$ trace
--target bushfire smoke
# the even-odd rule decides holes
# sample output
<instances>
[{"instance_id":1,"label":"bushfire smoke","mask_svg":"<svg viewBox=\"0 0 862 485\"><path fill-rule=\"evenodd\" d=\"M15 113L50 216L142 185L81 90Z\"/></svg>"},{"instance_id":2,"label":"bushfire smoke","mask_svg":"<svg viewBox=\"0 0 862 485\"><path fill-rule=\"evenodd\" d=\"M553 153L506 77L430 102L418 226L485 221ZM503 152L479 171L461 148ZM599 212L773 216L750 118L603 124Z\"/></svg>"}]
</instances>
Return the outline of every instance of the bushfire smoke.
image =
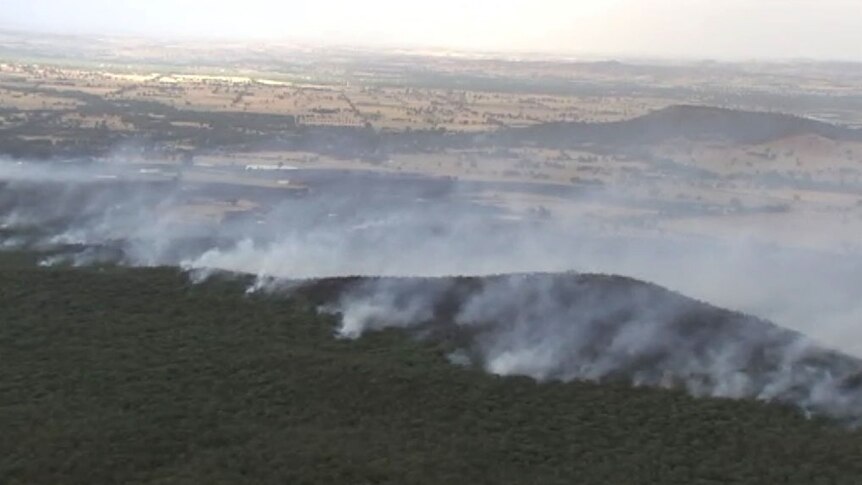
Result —
<instances>
[{"instance_id":1,"label":"bushfire smoke","mask_svg":"<svg viewBox=\"0 0 862 485\"><path fill-rule=\"evenodd\" d=\"M453 345L449 360L462 365L474 365L498 375L524 375L540 380L621 380L638 385L683 389L696 396L756 399L794 404L809 412L841 418L855 423L862 415L862 361L828 351L805 337L756 318L724 310L680 296L656 286L621 277L566 274L529 274L467 279L371 279L355 283L344 292L338 302L323 309L341 316L340 336L356 339L365 332L387 328L406 328L425 338L441 339Z\"/></svg>"},{"instance_id":2,"label":"bushfire smoke","mask_svg":"<svg viewBox=\"0 0 862 485\"><path fill-rule=\"evenodd\" d=\"M862 339L855 329L862 314L862 259L855 253L833 254L762 245L741 235L735 242L718 242L664 234L614 233L588 218L557 220L544 214L517 219L479 196L489 187L447 180L332 173L302 194L254 185L242 186L200 181L158 168L144 172L116 164L62 165L4 162L0 163L0 245L5 248L32 247L53 251L43 264L88 264L107 260L132 265L179 265L201 278L214 270L256 274L258 290L271 282L346 276L435 277L545 272L614 273L649 281L714 304L750 313L811 336L813 341L758 320L709 309L716 321L699 317L696 303L635 284L625 291L609 290L604 282L572 277L494 277L458 297L456 308L440 312L457 287L448 279L384 279L354 288L327 308L342 315L341 335L354 338L369 330L390 327L425 328L427 323L444 321L471 336L452 360L475 364L497 374L520 374L542 379L604 379L623 376L638 384L683 387L693 394L780 400L832 415L853 416L860 402L851 380L859 370L855 360L824 352L814 340L860 356ZM622 197L607 190L591 189L569 194L574 201L613 204Z\"/></svg>"}]
</instances>

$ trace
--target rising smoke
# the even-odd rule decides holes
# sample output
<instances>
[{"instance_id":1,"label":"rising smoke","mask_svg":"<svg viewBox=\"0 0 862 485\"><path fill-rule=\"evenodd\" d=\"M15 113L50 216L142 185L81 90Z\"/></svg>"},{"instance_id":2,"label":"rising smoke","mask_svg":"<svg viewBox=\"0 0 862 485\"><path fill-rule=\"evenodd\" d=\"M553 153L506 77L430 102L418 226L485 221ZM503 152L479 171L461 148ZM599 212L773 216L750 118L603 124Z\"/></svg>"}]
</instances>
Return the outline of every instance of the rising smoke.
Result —
<instances>
[{"instance_id":1,"label":"rising smoke","mask_svg":"<svg viewBox=\"0 0 862 485\"><path fill-rule=\"evenodd\" d=\"M463 365L475 365L497 375L524 375L540 380L621 380L638 385L683 389L696 396L756 399L794 404L811 413L823 414L856 422L862 415L862 362L825 350L804 336L742 314L722 310L634 280L610 276L563 274L533 274L485 277L480 279L366 279L345 290L337 302L323 309L340 316L339 336L355 339L366 332L388 328L407 328L427 338L453 339L452 360Z\"/></svg>"},{"instance_id":2,"label":"rising smoke","mask_svg":"<svg viewBox=\"0 0 862 485\"><path fill-rule=\"evenodd\" d=\"M564 222L540 217L512 220L506 212L476 200L476 188L450 181L415 185L350 178L300 197L266 189L184 181L179 174L143 175L121 166L0 162L0 248L33 247L52 252L42 264L87 264L111 260L134 266L179 265L201 279L214 270L257 275L254 290L271 287L281 281L345 276L432 277L568 271L621 274L653 282L718 305L764 317L847 352L862 356L862 340L854 328L862 316L862 258L763 246L742 237L734 245L668 235L620 236L587 219ZM697 319L690 301L645 289L620 292L576 278L511 276L491 278L480 287L455 298L458 307L447 314L450 323L471 336L452 360L478 365L493 373L526 375L539 379L605 379L623 376L638 384L683 387L693 394L783 400L813 410L841 416L852 416L860 401L847 385L858 371L853 360L829 359L823 365L821 347L799 335L750 318L722 316L719 329ZM389 327L422 328L430 321L441 321L440 304L452 300L452 279L383 279L357 287L326 308L342 315L341 336L354 338L370 330ZM620 195L594 190L576 195L585 201L614 202ZM248 201L248 208L210 217L212 205L235 205L237 200Z\"/></svg>"}]
</instances>

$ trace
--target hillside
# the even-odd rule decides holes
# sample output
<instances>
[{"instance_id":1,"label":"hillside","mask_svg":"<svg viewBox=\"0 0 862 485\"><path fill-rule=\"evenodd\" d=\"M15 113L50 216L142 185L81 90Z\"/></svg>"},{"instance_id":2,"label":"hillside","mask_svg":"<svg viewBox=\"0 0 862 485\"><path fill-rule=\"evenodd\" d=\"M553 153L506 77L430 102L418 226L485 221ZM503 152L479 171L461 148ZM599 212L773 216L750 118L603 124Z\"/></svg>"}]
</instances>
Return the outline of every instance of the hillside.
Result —
<instances>
[{"instance_id":1,"label":"hillside","mask_svg":"<svg viewBox=\"0 0 862 485\"><path fill-rule=\"evenodd\" d=\"M358 280L325 280L298 292L245 295L246 280L221 279L195 286L174 269L91 268L87 269L34 268L26 254L0 253L0 452L0 483L19 483L544 483L697 484L720 483L859 483L862 434L819 420L807 420L791 408L754 402L692 398L681 392L632 387L621 383L537 383L529 378L498 377L452 365L445 359L453 347L447 339L416 340L399 331L375 332L357 340L333 338L338 319L316 313L317 301L330 301Z\"/></svg>"},{"instance_id":2,"label":"hillside","mask_svg":"<svg viewBox=\"0 0 862 485\"><path fill-rule=\"evenodd\" d=\"M341 315L340 335L353 338L386 328L406 328L420 337L447 344L455 349L449 357L460 364L503 375L525 375L540 380L622 382L648 386L683 389L696 396L753 398L790 404L811 413L829 416L855 425L862 417L862 361L821 347L804 336L750 316L718 308L669 291L658 286L620 276L562 273L558 274L522 274L461 278L375 278L323 280L293 291L311 295L324 310Z\"/></svg>"},{"instance_id":3,"label":"hillside","mask_svg":"<svg viewBox=\"0 0 862 485\"><path fill-rule=\"evenodd\" d=\"M782 138L809 134L831 139L843 139L862 140L861 131L786 114L744 111L705 106L676 105L628 120L603 123L570 122L542 124L525 128L505 130L497 134L495 141L519 144L532 144L555 147L566 147L586 143L594 143L602 145L615 145L652 144L676 138L684 138L694 140L718 140L741 144L760 143Z\"/></svg>"}]
</instances>

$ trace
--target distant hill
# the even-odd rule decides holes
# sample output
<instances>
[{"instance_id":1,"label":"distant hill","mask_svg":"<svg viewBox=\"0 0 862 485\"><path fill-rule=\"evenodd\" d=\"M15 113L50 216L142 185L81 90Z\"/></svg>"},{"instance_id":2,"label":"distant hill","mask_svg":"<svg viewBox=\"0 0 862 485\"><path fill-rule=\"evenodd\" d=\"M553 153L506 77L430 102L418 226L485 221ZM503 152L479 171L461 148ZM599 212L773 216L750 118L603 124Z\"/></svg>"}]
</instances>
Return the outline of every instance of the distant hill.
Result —
<instances>
[{"instance_id":1,"label":"distant hill","mask_svg":"<svg viewBox=\"0 0 862 485\"><path fill-rule=\"evenodd\" d=\"M562 148L587 143L610 145L654 144L676 138L685 138L695 140L720 140L742 144L760 143L786 137L811 134L837 140L862 140L862 131L786 114L745 111L703 106L679 105L662 109L633 119L606 123L564 122L541 124L524 128L502 130L492 137L499 144L533 144Z\"/></svg>"},{"instance_id":2,"label":"distant hill","mask_svg":"<svg viewBox=\"0 0 862 485\"><path fill-rule=\"evenodd\" d=\"M611 122L563 122L545 123L519 128L505 128L489 133L445 133L437 130L387 133L377 133L368 129L321 127L306 130L300 135L285 137L271 143L270 148L315 151L348 158L359 157L384 161L391 152L432 152L448 149L484 148L488 149L533 146L561 149L578 148L586 144L610 148L623 148L657 144L676 139L686 139L698 141L722 141L732 144L759 144L790 137L815 136L838 141L848 140L862 141L862 130L845 127L787 114L746 111L704 106L678 105L658 110L633 119Z\"/></svg>"}]
</instances>

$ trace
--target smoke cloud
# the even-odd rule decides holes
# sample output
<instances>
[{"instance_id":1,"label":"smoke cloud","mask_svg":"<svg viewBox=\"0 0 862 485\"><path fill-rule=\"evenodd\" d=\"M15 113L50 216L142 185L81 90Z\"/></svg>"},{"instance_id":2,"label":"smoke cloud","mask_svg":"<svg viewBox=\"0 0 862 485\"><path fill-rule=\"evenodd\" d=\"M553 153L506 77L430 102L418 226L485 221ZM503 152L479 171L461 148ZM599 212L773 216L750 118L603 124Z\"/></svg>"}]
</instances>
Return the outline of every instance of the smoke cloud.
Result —
<instances>
[{"instance_id":1,"label":"smoke cloud","mask_svg":"<svg viewBox=\"0 0 862 485\"><path fill-rule=\"evenodd\" d=\"M693 394L788 401L813 410L844 416L859 408L857 394L845 391L857 371L853 359L819 359L824 345L862 356L862 340L857 329L862 313L862 260L856 252L836 254L762 245L742 235L735 242L718 242L676 235L615 232L588 218L562 221L540 214L518 218L476 196L482 187L450 180L346 174L311 175L298 172L292 176L324 177L305 194L265 186L204 183L164 167L145 171L120 164L52 164L0 161L0 249L35 248L49 252L42 265L114 262L136 266L178 265L199 279L221 270L256 275L251 291L276 288L284 281L346 276L435 277L564 272L620 274L655 283L715 305L749 313L810 336L811 340L773 325L739 316L718 318L720 329L705 323L701 331L690 300L656 294L652 287L605 293L574 277L493 277L464 296L453 295L452 279L386 279L355 288L326 309L342 315L341 336L355 338L370 330L393 327L424 329L428 322L445 320L469 337L451 357L457 363L478 365L492 373L526 375L539 379L605 379L623 376L638 384L683 387ZM569 194L577 202L615 205L625 197L602 188ZM441 313L440 305L456 300L455 310Z\"/></svg>"},{"instance_id":2,"label":"smoke cloud","mask_svg":"<svg viewBox=\"0 0 862 485\"><path fill-rule=\"evenodd\" d=\"M620 277L566 274L496 276L479 279L374 279L361 281L345 291L337 303L324 309L341 316L340 336L354 339L366 332L392 327L412 329L425 337L454 339L456 347L451 358L465 365L476 365L498 375L524 375L540 380L581 380L600 381L620 379L639 385L684 389L694 395L786 402L808 411L856 421L862 414L862 362L823 349L807 338L758 319L720 309L674 294L655 286Z\"/></svg>"}]
</instances>

